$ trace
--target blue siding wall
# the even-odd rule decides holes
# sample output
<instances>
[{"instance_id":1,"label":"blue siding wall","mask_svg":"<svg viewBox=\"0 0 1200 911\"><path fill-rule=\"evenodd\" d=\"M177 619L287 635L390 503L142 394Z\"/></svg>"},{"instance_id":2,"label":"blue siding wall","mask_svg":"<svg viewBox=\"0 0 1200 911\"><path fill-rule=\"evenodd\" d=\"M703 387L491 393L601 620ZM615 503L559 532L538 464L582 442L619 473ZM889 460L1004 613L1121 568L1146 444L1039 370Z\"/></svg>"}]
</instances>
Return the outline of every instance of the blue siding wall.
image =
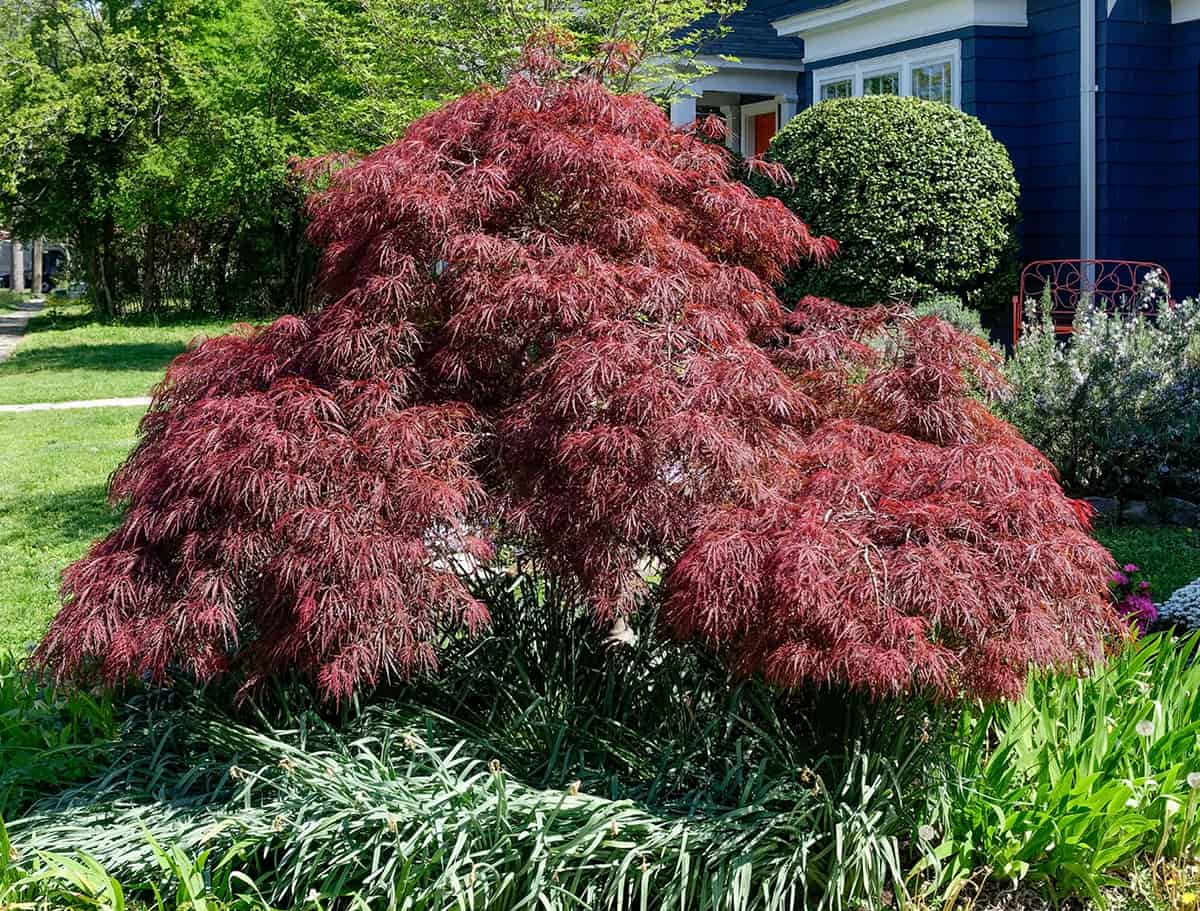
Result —
<instances>
[{"instance_id":1,"label":"blue siding wall","mask_svg":"<svg viewBox=\"0 0 1200 911\"><path fill-rule=\"evenodd\" d=\"M1080 109L1079 0L1027 0L1027 80L1024 90L1028 120L1028 144L1024 166L1017 171L1022 188L1022 255L1026 261L1045 258L1072 258L1080 255Z\"/></svg>"},{"instance_id":2,"label":"blue siding wall","mask_svg":"<svg viewBox=\"0 0 1200 911\"><path fill-rule=\"evenodd\" d=\"M1096 3L1097 124L1096 251L1098 257L1160 261L1171 271L1176 297L1200 293L1200 21L1170 24L1170 0L1117 0L1110 13L1106 0L1082 0ZM978 28L961 29L811 65L801 78L801 106L811 103L812 74L823 68L959 38L962 49L961 99L964 110L979 117L1010 150L1022 189L1022 259L1073 258L1080 254L1080 73L1078 0L1027 0L1028 29Z\"/></svg>"},{"instance_id":3,"label":"blue siding wall","mask_svg":"<svg viewBox=\"0 0 1200 911\"><path fill-rule=\"evenodd\" d=\"M803 42L795 37L780 37L772 24L772 20L786 13L790 5L782 0L747 0L743 8L728 18L724 23L728 30L725 34L701 48L704 54L722 54L737 57L769 59L782 59L796 63L803 57ZM713 27L716 23L715 14L701 19L695 27L702 28ZM836 0L822 0L831 4Z\"/></svg>"},{"instance_id":4,"label":"blue siding wall","mask_svg":"<svg viewBox=\"0 0 1200 911\"><path fill-rule=\"evenodd\" d=\"M1029 117L1026 66L1027 40L1023 29L975 28L972 35L962 42L962 105L964 110L979 118L990 130L995 138L1007 147L1022 186L1029 167Z\"/></svg>"},{"instance_id":5,"label":"blue siding wall","mask_svg":"<svg viewBox=\"0 0 1200 911\"><path fill-rule=\"evenodd\" d=\"M1168 244L1173 235L1164 231L1163 217L1185 204L1186 191L1196 189L1177 187L1181 174L1178 148L1168 137L1172 130L1175 85L1172 78L1170 0L1118 0L1110 14L1104 0L1098 0L1097 19L1097 251L1098 257L1163 261L1169 258ZM1185 276L1172 275L1178 281Z\"/></svg>"},{"instance_id":6,"label":"blue siding wall","mask_svg":"<svg viewBox=\"0 0 1200 911\"><path fill-rule=\"evenodd\" d=\"M1157 213L1152 228L1159 238L1160 252L1154 258L1166 265L1173 279L1173 289L1177 297L1197 295L1200 289L1200 152L1200 20L1171 26L1171 71L1169 75L1171 95L1171 122L1163 125L1161 137L1141 136L1143 145L1156 144L1157 138L1170 150L1173 198L1170 205Z\"/></svg>"}]
</instances>

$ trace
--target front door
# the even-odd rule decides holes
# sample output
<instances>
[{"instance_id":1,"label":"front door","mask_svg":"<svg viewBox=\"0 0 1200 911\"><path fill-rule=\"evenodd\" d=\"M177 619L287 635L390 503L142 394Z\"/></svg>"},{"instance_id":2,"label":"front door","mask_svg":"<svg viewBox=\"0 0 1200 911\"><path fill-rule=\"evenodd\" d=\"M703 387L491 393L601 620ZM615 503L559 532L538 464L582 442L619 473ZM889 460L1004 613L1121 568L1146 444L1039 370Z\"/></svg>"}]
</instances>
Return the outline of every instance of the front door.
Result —
<instances>
[{"instance_id":1,"label":"front door","mask_svg":"<svg viewBox=\"0 0 1200 911\"><path fill-rule=\"evenodd\" d=\"M776 123L776 113L771 112L753 116L754 154L761 156L766 152L770 142L777 130Z\"/></svg>"}]
</instances>

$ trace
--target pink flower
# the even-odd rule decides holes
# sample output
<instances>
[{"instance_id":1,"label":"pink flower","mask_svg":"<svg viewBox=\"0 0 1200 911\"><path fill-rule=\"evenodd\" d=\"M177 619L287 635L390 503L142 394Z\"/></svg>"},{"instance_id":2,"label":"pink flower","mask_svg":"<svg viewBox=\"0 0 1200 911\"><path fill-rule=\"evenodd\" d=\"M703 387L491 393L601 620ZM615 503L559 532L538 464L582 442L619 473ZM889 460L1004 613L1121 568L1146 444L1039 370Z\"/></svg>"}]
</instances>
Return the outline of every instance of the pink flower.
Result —
<instances>
[{"instance_id":1,"label":"pink flower","mask_svg":"<svg viewBox=\"0 0 1200 911\"><path fill-rule=\"evenodd\" d=\"M1139 590L1144 592L1150 590L1150 584L1146 581L1141 581L1138 585Z\"/></svg>"},{"instance_id":2,"label":"pink flower","mask_svg":"<svg viewBox=\"0 0 1200 911\"><path fill-rule=\"evenodd\" d=\"M1129 581L1128 577L1119 571L1114 571L1110 578L1112 583L1116 585L1126 585Z\"/></svg>"},{"instance_id":3,"label":"pink flower","mask_svg":"<svg viewBox=\"0 0 1200 911\"><path fill-rule=\"evenodd\" d=\"M1134 573L1138 571L1138 566L1132 563L1124 564L1123 571L1126 573Z\"/></svg>"},{"instance_id":4,"label":"pink flower","mask_svg":"<svg viewBox=\"0 0 1200 911\"><path fill-rule=\"evenodd\" d=\"M1147 632L1148 628L1157 618L1157 611L1151 599L1147 595L1133 594L1127 594L1117 605L1117 609L1122 616L1132 621L1141 633Z\"/></svg>"}]
</instances>

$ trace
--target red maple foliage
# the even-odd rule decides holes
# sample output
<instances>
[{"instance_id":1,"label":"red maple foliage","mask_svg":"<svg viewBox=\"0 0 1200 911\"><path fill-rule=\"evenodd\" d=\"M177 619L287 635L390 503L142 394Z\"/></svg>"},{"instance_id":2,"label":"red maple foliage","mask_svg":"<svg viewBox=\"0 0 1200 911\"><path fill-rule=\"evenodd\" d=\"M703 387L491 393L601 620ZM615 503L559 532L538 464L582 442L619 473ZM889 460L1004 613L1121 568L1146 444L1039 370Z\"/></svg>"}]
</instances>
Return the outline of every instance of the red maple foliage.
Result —
<instances>
[{"instance_id":1,"label":"red maple foliage","mask_svg":"<svg viewBox=\"0 0 1200 911\"><path fill-rule=\"evenodd\" d=\"M680 132L643 96L615 96L589 75L555 79L552 46L540 45L505 89L483 88L414 123L402 139L335 173L312 199L311 239L322 248L322 310L205 342L174 361L144 420L138 447L112 479L111 496L127 506L121 525L64 574L64 605L36 656L60 677L115 682L179 669L205 681L236 668L252 681L291 668L311 676L328 698L435 667L438 642L450 631L485 627L489 614L460 576L465 561L489 562L496 544L516 542L577 589L601 621L636 610L648 591L638 563L651 556L666 565L663 618L670 631L722 651L734 666L782 684L841 682L881 695L926 689L945 697L1014 695L1031 664L1063 663L1096 653L1113 619L1106 586L1111 557L1089 537L1087 511L1063 495L1047 462L971 395L1001 385L989 349L939 321L809 299L785 313L771 288L798 257L826 258L836 250L781 205L730 179L728 153L698 134L718 128L710 122Z\"/></svg>"}]
</instances>

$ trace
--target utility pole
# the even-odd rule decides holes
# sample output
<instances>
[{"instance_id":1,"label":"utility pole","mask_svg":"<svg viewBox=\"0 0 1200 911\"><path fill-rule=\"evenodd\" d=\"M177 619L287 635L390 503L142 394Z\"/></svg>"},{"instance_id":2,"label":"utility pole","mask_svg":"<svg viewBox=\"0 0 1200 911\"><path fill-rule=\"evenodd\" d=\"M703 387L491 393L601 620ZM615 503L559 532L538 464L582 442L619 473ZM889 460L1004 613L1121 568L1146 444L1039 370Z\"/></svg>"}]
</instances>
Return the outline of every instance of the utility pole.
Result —
<instances>
[{"instance_id":1,"label":"utility pole","mask_svg":"<svg viewBox=\"0 0 1200 911\"><path fill-rule=\"evenodd\" d=\"M32 241L32 290L35 296L41 296L43 292L43 238L39 236Z\"/></svg>"},{"instance_id":2,"label":"utility pole","mask_svg":"<svg viewBox=\"0 0 1200 911\"><path fill-rule=\"evenodd\" d=\"M25 291L24 269L24 251L22 242L14 237L11 241L11 257L12 261L11 290L19 294Z\"/></svg>"}]
</instances>

